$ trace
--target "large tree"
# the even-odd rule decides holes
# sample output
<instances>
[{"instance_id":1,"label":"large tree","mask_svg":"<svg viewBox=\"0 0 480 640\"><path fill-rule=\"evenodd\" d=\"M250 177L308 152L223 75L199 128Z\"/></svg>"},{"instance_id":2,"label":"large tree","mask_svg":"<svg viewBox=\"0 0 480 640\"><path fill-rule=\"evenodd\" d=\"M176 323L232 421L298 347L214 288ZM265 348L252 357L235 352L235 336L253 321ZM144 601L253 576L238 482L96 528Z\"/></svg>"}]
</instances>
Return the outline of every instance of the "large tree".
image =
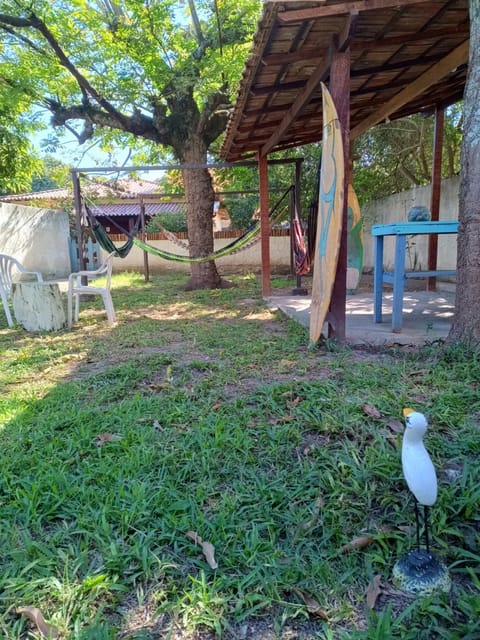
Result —
<instances>
[{"instance_id":1,"label":"large tree","mask_svg":"<svg viewBox=\"0 0 480 640\"><path fill-rule=\"evenodd\" d=\"M51 3L46 0L0 0L0 29L3 34L1 46L0 75L4 91L14 91L28 97L32 105L41 104L51 112L53 126L66 127L77 136L80 143L102 136L116 136L127 145L133 137L170 150L179 162L200 167L183 171L191 256L208 255L213 249L212 214L214 196L210 173L200 166L206 163L209 149L225 128L232 99L249 46L261 5L257 0L188 0L188 8L173 0L65 0ZM211 288L223 286L214 261L192 265L190 288Z\"/></svg>"},{"instance_id":2,"label":"large tree","mask_svg":"<svg viewBox=\"0 0 480 640\"><path fill-rule=\"evenodd\" d=\"M480 0L470 0L470 43L469 68L464 99L464 130L461 159L461 181L459 203L459 220L457 268L457 279L455 315L449 338L453 341L476 344L480 344Z\"/></svg>"},{"instance_id":3,"label":"large tree","mask_svg":"<svg viewBox=\"0 0 480 640\"><path fill-rule=\"evenodd\" d=\"M29 188L33 174L41 168L41 161L35 156L33 148L29 140L29 135L32 130L32 124L28 118L22 117L22 102L20 97L0 91L0 194L15 193Z\"/></svg>"}]
</instances>

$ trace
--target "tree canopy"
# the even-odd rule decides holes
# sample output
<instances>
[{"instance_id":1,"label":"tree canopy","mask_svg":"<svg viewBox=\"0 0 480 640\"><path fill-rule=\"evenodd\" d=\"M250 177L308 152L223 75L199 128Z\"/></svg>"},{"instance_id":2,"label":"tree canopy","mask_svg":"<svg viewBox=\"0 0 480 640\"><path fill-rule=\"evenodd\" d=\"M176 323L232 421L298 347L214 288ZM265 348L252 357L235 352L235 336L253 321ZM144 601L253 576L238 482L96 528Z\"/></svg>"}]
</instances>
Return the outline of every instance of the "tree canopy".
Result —
<instances>
[{"instance_id":1,"label":"tree canopy","mask_svg":"<svg viewBox=\"0 0 480 640\"><path fill-rule=\"evenodd\" d=\"M112 142L126 146L143 143L144 158L152 161L168 150L181 162L197 166L205 162L211 146L224 130L233 98L261 6L257 0L190 0L182 7L175 0L152 1L68 0L52 3L45 0L1 0L0 5L0 24L1 38L0 75L4 91L21 95L25 107L43 109L51 113L54 127L63 127L75 135L80 145L97 138L106 149ZM211 252L213 241L211 225L213 190L207 170L196 169L182 172L185 186L191 255L204 255ZM192 286L221 286L214 263L205 263L192 269Z\"/></svg>"}]
</instances>

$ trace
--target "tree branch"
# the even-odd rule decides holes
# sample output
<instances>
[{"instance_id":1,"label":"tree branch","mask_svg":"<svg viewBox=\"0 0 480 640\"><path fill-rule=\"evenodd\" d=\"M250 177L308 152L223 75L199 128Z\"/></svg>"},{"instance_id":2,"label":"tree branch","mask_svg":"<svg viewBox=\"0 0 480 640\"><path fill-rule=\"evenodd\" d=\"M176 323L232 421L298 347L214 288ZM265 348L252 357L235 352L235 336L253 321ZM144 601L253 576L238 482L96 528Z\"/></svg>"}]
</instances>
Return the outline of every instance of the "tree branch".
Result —
<instances>
[{"instance_id":1,"label":"tree branch","mask_svg":"<svg viewBox=\"0 0 480 640\"><path fill-rule=\"evenodd\" d=\"M96 90L82 74L77 69L64 52L55 37L44 22L32 12L29 20L22 20L22 26L28 26L33 28L43 35L53 51L61 65L65 67L76 80L85 97L87 93L113 118L115 119L122 128L126 128L126 117L116 109L105 99Z\"/></svg>"}]
</instances>

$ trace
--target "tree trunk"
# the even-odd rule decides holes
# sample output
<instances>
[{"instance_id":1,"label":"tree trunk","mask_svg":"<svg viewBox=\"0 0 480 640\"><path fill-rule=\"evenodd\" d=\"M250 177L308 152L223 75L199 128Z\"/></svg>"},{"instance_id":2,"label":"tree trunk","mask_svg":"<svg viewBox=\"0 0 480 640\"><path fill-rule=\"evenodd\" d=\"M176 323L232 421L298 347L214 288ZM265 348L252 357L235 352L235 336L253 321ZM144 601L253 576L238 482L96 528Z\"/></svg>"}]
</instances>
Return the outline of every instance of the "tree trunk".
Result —
<instances>
[{"instance_id":1,"label":"tree trunk","mask_svg":"<svg viewBox=\"0 0 480 640\"><path fill-rule=\"evenodd\" d=\"M457 262L457 283L454 321L449 336L449 341L476 344L480 343L480 0L470 0L470 10L471 30L469 68L464 99L464 128L461 157L461 181L459 203L459 228L457 242L458 249Z\"/></svg>"},{"instance_id":2,"label":"tree trunk","mask_svg":"<svg viewBox=\"0 0 480 640\"><path fill-rule=\"evenodd\" d=\"M213 222L213 215L214 193L211 176L207 168L187 169L182 170L185 193L190 257L196 257L208 255L214 251ZM191 274L186 286L186 290L223 288L231 285L222 279L218 273L215 263L212 259L206 262L191 264ZM186 164L205 164L207 160L207 147L201 138L196 137L190 140L182 154L181 161Z\"/></svg>"}]
</instances>

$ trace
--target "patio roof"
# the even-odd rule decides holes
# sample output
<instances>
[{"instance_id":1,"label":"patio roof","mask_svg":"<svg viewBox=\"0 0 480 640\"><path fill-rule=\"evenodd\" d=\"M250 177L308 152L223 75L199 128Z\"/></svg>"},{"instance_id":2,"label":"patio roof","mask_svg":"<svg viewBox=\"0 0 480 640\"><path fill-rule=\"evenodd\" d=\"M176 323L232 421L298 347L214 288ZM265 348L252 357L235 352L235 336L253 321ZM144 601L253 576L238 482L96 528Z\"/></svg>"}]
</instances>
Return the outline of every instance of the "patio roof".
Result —
<instances>
[{"instance_id":1,"label":"patio roof","mask_svg":"<svg viewBox=\"0 0 480 640\"><path fill-rule=\"evenodd\" d=\"M237 161L258 152L263 157L272 151L290 148L322 140L322 102L320 82L329 83L331 52L350 50L350 139L354 138L381 121L397 119L415 113L430 113L462 99L467 73L469 45L469 9L467 0L352 0L307 2L299 0L266 0L251 53L246 63L234 110L230 118L220 154L229 161Z\"/></svg>"}]
</instances>

